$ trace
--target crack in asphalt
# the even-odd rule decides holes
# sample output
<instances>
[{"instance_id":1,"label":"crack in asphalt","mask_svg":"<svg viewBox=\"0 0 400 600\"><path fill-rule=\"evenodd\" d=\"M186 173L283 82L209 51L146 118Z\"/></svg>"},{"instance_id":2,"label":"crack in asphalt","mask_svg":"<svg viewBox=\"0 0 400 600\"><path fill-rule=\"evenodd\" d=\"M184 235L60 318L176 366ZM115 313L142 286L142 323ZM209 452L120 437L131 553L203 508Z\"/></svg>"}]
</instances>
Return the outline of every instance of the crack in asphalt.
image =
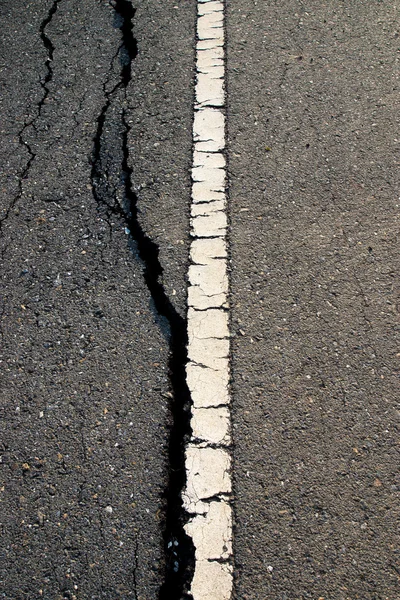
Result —
<instances>
[{"instance_id":1,"label":"crack in asphalt","mask_svg":"<svg viewBox=\"0 0 400 600\"><path fill-rule=\"evenodd\" d=\"M48 84L51 80L53 75L53 70L51 64L53 57L55 48L50 39L45 32L46 28L52 20L54 15L57 11L60 0L54 0L46 18L42 22L39 28L40 33L40 37L48 53L48 57L46 63L47 72L43 81L39 82L44 91L42 98L38 104L38 113L37 118L40 117L42 108L49 94Z\"/></svg>"},{"instance_id":2,"label":"crack in asphalt","mask_svg":"<svg viewBox=\"0 0 400 600\"><path fill-rule=\"evenodd\" d=\"M122 39L116 54L112 59L108 76L103 85L104 103L98 116L96 133L93 142L91 177L92 193L100 211L104 212L111 231L111 217L117 217L124 225L129 238L132 253L141 265L144 279L151 296L156 319L170 346L169 373L172 392L171 405L172 422L169 437L169 479L165 493L165 527L163 531L166 563L163 583L160 588L159 600L179 600L192 597L187 593L194 571L194 545L183 529L188 517L183 507L181 495L186 483L185 456L185 442L190 436L190 394L186 382L187 344L187 320L178 313L165 291L161 279L163 270L159 257L159 246L146 234L139 221L138 199L132 180L132 169L129 165L129 134L131 129L126 112L127 89L131 81L133 60L137 57L137 43L133 33L133 19L136 11L129 0L114 0L109 2L115 13L115 26L120 30ZM117 55L120 63L119 80L110 90L106 89L111 79ZM134 571L136 589L138 565L136 552Z\"/></svg>"},{"instance_id":3,"label":"crack in asphalt","mask_svg":"<svg viewBox=\"0 0 400 600\"><path fill-rule=\"evenodd\" d=\"M31 127L35 128L36 121L40 118L42 110L50 91L48 85L52 79L53 73L52 63L55 48L50 39L45 32L47 27L52 20L57 10L61 0L54 0L47 15L40 24L39 29L40 38L47 52L47 57L45 62L46 68L46 73L43 79L39 79L39 83L43 91L43 95L37 104L37 110L36 115L26 122L18 132L17 137L20 145L28 151L29 157L24 167L17 176L18 180L18 191L15 197L11 201L4 215L0 220L0 234L4 222L9 216L11 211L22 196L23 192L23 182L27 177L32 164L35 160L36 156L28 142L24 138L25 131Z\"/></svg>"}]
</instances>

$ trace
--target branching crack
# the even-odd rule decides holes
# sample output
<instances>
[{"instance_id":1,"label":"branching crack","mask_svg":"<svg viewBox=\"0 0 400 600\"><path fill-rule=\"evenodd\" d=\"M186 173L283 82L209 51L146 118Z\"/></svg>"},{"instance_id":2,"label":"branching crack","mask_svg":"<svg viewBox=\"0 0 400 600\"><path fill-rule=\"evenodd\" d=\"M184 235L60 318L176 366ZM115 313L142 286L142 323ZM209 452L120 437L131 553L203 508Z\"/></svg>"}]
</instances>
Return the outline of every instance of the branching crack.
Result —
<instances>
[{"instance_id":1,"label":"branching crack","mask_svg":"<svg viewBox=\"0 0 400 600\"><path fill-rule=\"evenodd\" d=\"M137 43L133 33L133 19L136 11L129 0L112 0L109 5L115 10L115 23L121 32L122 40L117 52L120 65L119 80L111 90L107 90L116 62L116 56L111 62L109 76L103 85L104 103L97 119L97 128L93 143L91 178L93 196L98 206L98 210L104 213L110 225L110 217L118 218L125 226L134 256L140 261L145 282L151 295L158 322L166 328L170 347L169 372L172 392L171 411L173 420L169 440L169 480L165 495L166 499L164 539L166 558L166 568L164 582L160 590L160 600L181 600L191 597L187 594L194 569L194 549L192 539L186 535L183 527L189 518L183 507L181 495L186 482L185 459L185 442L190 436L190 395L186 382L185 366L187 362L187 321L179 314L166 293L161 280L163 271L159 257L159 247L145 232L139 220L138 199L132 179L132 170L130 166L129 139L130 127L126 110L127 102L127 89L131 80L132 61L137 57ZM136 563L135 572L135 587L138 587Z\"/></svg>"},{"instance_id":2,"label":"branching crack","mask_svg":"<svg viewBox=\"0 0 400 600\"><path fill-rule=\"evenodd\" d=\"M36 121L40 118L43 106L49 94L49 84L53 76L53 69L51 64L53 60L54 51L55 47L46 33L46 29L56 12L59 4L61 0L54 0L46 17L41 23L39 29L40 37L46 50L48 55L45 62L46 66L46 73L43 79L38 80L43 91L42 96L37 104L36 114L22 126L17 135L19 144L28 151L28 159L24 167L17 175L18 181L18 189L17 193L12 200L7 209L4 216L0 220L0 232L4 221L9 217L10 213L22 196L23 192L23 182L28 176L30 168L36 157L36 155L29 144L25 139L25 134L28 129L35 128Z\"/></svg>"}]
</instances>

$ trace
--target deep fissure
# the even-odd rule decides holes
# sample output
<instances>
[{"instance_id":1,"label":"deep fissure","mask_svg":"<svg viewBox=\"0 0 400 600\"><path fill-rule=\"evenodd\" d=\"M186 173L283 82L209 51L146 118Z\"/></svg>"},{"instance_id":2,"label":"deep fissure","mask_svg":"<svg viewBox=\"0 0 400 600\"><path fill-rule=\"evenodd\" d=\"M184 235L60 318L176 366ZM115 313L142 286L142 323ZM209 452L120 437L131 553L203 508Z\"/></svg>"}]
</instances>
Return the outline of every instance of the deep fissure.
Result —
<instances>
[{"instance_id":1,"label":"deep fissure","mask_svg":"<svg viewBox=\"0 0 400 600\"><path fill-rule=\"evenodd\" d=\"M105 101L97 119L97 130L94 138L91 175L92 190L99 209L105 211L108 221L111 216L117 217L124 223L134 250L142 264L143 276L152 298L156 315L168 323L170 352L169 373L172 393L171 406L172 423L169 435L169 479L165 493L165 514L164 543L166 564L164 577L159 596L159 600L182 600L191 597L188 591L194 570L194 549L192 540L185 532L183 527L188 518L184 510L181 495L186 482L185 457L185 443L190 437L190 394L186 382L187 344L187 320L179 314L166 293L161 280L163 270L159 256L159 247L145 232L139 220L138 199L133 187L132 169L129 165L129 144L128 140L130 129L125 104L127 97L127 88L131 80L132 61L137 57L137 43L133 33L133 19L136 11L129 0L115 0L109 2L116 15L116 26L121 32L122 42L118 51L120 62L119 82L109 92L103 84ZM116 166L111 164L107 148L108 122L118 128L117 137L120 147L113 155L119 153L119 177L113 176ZM119 124L111 113L116 107L119 111Z\"/></svg>"}]
</instances>

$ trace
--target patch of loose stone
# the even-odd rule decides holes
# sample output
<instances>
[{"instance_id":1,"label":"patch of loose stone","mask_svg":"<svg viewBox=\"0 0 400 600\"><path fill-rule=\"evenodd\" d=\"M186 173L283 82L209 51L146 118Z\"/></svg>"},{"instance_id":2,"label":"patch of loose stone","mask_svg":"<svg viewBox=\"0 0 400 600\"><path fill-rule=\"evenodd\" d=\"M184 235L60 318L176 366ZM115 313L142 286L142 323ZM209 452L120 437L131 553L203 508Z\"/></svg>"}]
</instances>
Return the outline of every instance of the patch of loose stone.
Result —
<instances>
[{"instance_id":1,"label":"patch of loose stone","mask_svg":"<svg viewBox=\"0 0 400 600\"><path fill-rule=\"evenodd\" d=\"M187 381L192 401L191 427L192 437L186 449L186 463L187 481L183 496L184 506L191 518L184 528L192 539L195 549L195 569L190 591L194 600L230 600L232 593L232 510L230 502L231 487L229 361L229 328L228 305L226 185L225 137L224 46L224 3L217 0L198 0L195 106L193 129L194 150L192 172L191 242L190 257L188 299L188 363L186 369Z\"/></svg>"}]
</instances>

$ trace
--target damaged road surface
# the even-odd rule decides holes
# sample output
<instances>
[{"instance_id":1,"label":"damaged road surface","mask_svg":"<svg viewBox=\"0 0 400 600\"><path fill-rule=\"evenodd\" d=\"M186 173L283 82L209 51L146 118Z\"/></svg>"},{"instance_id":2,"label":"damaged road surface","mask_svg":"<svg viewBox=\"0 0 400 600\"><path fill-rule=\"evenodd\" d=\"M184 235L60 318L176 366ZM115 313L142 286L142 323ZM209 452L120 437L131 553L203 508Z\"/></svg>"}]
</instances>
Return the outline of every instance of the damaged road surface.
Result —
<instances>
[{"instance_id":1,"label":"damaged road surface","mask_svg":"<svg viewBox=\"0 0 400 600\"><path fill-rule=\"evenodd\" d=\"M0 247L1 256L0 351L1 470L0 495L0 597L11 600L393 600L398 598L399 507L398 432L399 317L398 38L398 10L381 0L345 1L203 0L168 3L157 0L17 0L1 3L1 112Z\"/></svg>"},{"instance_id":2,"label":"damaged road surface","mask_svg":"<svg viewBox=\"0 0 400 600\"><path fill-rule=\"evenodd\" d=\"M65 0L21 2L1 6L3 61L1 77L8 94L3 96L1 208L1 474L1 524L0 597L10 599L150 599L179 596L192 554L180 522L180 492L183 482L182 432L187 425L182 407L187 400L184 376L186 333L184 317L190 186L192 52L195 12L189 7L178 12L146 2L136 11L128 0L94 2ZM145 55L135 63L138 43L133 34L133 16ZM175 151L176 127L179 131L180 156ZM174 64L173 47L179 56L179 64ZM180 89L183 106L174 99ZM136 194L143 189L141 205ZM163 54L171 57L161 65Z\"/></svg>"}]
</instances>

